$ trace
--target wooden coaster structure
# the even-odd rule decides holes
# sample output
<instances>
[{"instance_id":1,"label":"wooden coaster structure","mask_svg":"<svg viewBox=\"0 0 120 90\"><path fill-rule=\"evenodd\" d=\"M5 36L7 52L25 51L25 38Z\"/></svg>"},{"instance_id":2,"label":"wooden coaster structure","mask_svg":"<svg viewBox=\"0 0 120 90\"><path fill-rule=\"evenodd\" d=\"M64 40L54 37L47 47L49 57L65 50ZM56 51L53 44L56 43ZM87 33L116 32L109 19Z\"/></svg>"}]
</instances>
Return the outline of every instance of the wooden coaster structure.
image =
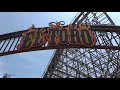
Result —
<instances>
[{"instance_id":1,"label":"wooden coaster structure","mask_svg":"<svg viewBox=\"0 0 120 90\"><path fill-rule=\"evenodd\" d=\"M96 38L96 43L94 46L90 47L81 46L77 45L58 46L49 47L48 44L42 45L43 46L32 47L28 49L20 50L17 49L18 44L19 44L22 37L23 37L23 33L27 32L29 30L25 30L11 33L0 35L0 56L10 55L13 54L25 52L40 50L55 49L56 49L53 56L48 65L42 77L43 78L112 78L119 77L119 71L120 63L119 65L120 55L120 26L116 26L115 24L106 12L81 12L72 20L71 24L74 25L79 25L80 23L84 23L90 26L90 29ZM35 28L33 24L34 29L36 29L39 31L43 29L43 28ZM46 30L48 27L44 27ZM67 26L62 26L65 27Z\"/></svg>"}]
</instances>

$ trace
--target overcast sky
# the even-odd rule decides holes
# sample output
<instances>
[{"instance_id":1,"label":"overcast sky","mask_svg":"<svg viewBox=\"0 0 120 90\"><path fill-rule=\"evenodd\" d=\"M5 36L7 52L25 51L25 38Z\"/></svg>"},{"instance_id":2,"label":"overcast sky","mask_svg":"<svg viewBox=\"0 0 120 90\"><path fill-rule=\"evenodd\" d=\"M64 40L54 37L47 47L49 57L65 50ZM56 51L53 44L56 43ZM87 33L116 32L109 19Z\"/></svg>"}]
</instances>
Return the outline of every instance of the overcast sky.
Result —
<instances>
[{"instance_id":1,"label":"overcast sky","mask_svg":"<svg viewBox=\"0 0 120 90\"><path fill-rule=\"evenodd\" d=\"M20 78L36 78L41 77L47 65L50 60L52 55L53 55L54 50L40 50L42 51L37 51L21 53L17 54L0 57L0 77L1 77L6 73L14 75L11 77ZM44 27L48 26L48 23L51 22L61 21L65 21L66 25L69 24L74 17L77 13L78 12L0 12L0 35L3 34L18 31L27 29L33 24L37 27ZM120 25L120 13L118 12L110 12L108 13L115 23L116 25Z\"/></svg>"}]
</instances>

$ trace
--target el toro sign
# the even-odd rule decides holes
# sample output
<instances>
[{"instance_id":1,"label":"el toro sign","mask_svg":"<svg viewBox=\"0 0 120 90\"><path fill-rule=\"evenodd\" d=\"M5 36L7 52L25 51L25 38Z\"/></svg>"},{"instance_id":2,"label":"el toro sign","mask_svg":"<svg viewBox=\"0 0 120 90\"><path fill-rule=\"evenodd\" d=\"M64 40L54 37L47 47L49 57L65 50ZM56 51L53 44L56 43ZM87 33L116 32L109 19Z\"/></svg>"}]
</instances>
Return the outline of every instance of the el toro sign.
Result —
<instances>
[{"instance_id":1,"label":"el toro sign","mask_svg":"<svg viewBox=\"0 0 120 90\"><path fill-rule=\"evenodd\" d=\"M96 39L91 30L90 31L90 26L82 23L83 24L75 25L71 25L65 26L63 27L60 22L59 23L53 24L54 23L49 23L49 26L51 27L45 28L41 28L39 31L38 29L34 27L34 25L28 29L28 31L22 34L22 37L19 44L17 46L17 50L24 50L36 47L40 47L41 48L42 46L47 44L47 47L52 47L67 45L71 46L72 45L81 45L87 47L91 47L95 45L96 43Z\"/></svg>"}]
</instances>

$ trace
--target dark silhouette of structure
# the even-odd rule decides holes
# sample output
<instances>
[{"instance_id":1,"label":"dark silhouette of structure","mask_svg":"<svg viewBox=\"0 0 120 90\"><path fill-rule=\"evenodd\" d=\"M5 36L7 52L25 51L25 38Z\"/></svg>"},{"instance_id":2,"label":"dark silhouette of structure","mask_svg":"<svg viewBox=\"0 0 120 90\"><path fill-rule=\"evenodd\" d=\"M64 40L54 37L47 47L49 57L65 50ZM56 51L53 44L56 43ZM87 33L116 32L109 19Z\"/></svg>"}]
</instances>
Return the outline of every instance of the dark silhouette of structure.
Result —
<instances>
[{"instance_id":1,"label":"dark silhouette of structure","mask_svg":"<svg viewBox=\"0 0 120 90\"><path fill-rule=\"evenodd\" d=\"M6 74L3 75L3 78L11 78L11 75L6 73Z\"/></svg>"}]
</instances>

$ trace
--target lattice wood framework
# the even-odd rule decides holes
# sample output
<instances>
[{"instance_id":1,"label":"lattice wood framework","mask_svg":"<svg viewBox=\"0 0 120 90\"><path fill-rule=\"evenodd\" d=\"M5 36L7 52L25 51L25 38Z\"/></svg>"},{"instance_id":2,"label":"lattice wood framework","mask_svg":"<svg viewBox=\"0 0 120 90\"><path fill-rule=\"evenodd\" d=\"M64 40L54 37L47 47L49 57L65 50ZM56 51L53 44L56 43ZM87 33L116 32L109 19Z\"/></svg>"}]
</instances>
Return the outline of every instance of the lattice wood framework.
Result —
<instances>
[{"instance_id":1,"label":"lattice wood framework","mask_svg":"<svg viewBox=\"0 0 120 90\"><path fill-rule=\"evenodd\" d=\"M52 59L50 61L43 75L43 78L109 78L116 77L116 71L117 73L119 69L120 53L120 49L113 50L110 48L99 49L95 48L70 48L66 49L57 49L54 54ZM81 13L77 15L73 21L70 23L74 24L78 24L82 22L92 25L98 25L107 26L102 30L103 29L99 28L100 31L95 31L94 33L95 37L96 35L97 41L96 45L101 45L99 46L105 45L106 47L110 46L114 46L114 45L120 48L120 32L114 32L110 31L106 32L106 30L110 30L111 29L106 27L108 26L115 27L116 27L114 23L111 19L106 12L81 12Z\"/></svg>"}]
</instances>

